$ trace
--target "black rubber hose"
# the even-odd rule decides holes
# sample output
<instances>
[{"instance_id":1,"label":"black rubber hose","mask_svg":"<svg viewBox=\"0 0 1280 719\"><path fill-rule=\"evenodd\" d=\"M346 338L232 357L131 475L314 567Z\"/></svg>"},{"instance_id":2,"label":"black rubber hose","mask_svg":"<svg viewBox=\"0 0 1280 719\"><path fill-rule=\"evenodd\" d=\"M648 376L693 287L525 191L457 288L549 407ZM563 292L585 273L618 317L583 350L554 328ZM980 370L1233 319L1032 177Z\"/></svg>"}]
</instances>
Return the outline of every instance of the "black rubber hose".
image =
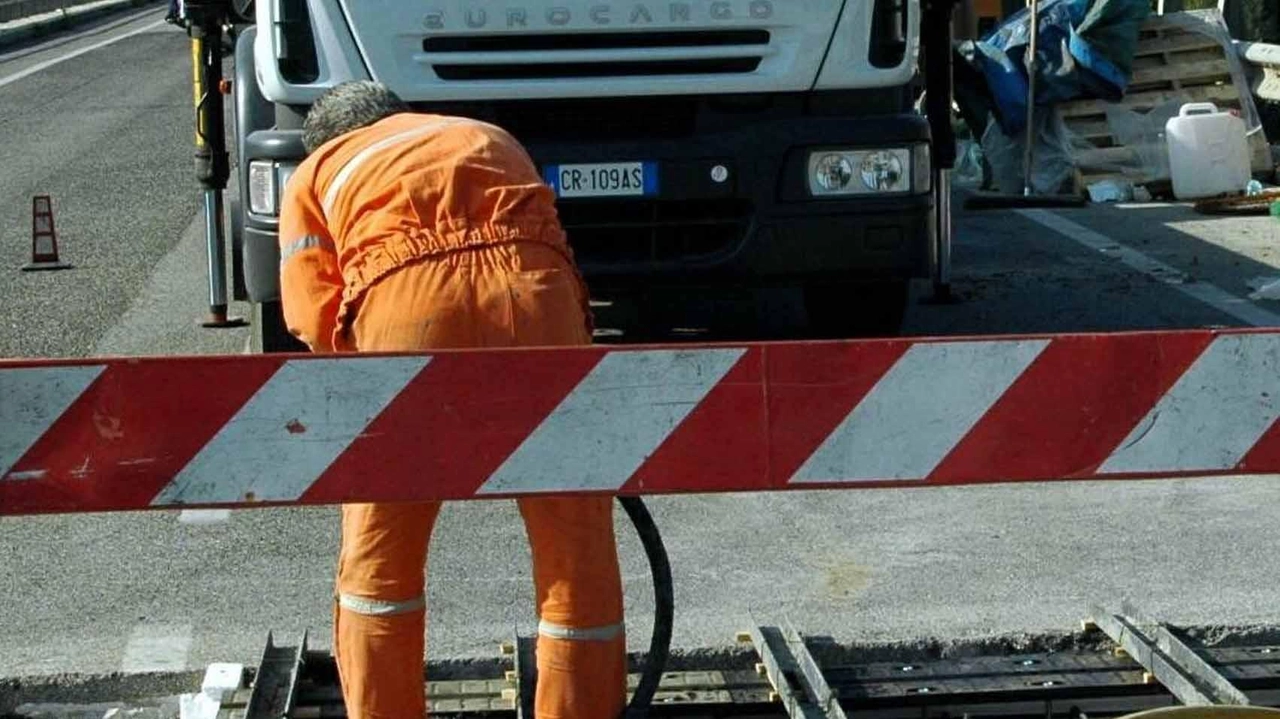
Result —
<instances>
[{"instance_id":1,"label":"black rubber hose","mask_svg":"<svg viewBox=\"0 0 1280 719\"><path fill-rule=\"evenodd\" d=\"M629 704L622 714L622 719L641 719L647 715L664 673L669 654L673 627L674 597L672 578L668 557L659 531L643 501L637 497L619 497L618 500L634 526L646 553L654 583L655 605L654 627L649 648L641 678Z\"/></svg>"}]
</instances>

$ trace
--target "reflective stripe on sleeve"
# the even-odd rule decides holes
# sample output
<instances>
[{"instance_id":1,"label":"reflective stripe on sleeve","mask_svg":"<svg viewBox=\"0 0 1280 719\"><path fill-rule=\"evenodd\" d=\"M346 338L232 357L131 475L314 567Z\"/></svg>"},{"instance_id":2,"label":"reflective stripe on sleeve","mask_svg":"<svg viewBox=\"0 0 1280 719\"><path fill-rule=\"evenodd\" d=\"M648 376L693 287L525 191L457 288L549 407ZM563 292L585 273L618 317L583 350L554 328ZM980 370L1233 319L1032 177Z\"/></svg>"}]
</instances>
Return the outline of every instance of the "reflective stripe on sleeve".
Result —
<instances>
[{"instance_id":1,"label":"reflective stripe on sleeve","mask_svg":"<svg viewBox=\"0 0 1280 719\"><path fill-rule=\"evenodd\" d=\"M356 613L369 616L387 616L403 614L425 609L425 596L420 596L410 600L396 601L378 600L346 594L339 594L338 599L340 607Z\"/></svg>"},{"instance_id":2,"label":"reflective stripe on sleeve","mask_svg":"<svg viewBox=\"0 0 1280 719\"><path fill-rule=\"evenodd\" d=\"M622 636L626 624L620 623L600 627L582 628L575 628L551 623L542 619L539 624L539 634L550 638L577 641L609 641Z\"/></svg>"},{"instance_id":3,"label":"reflective stripe on sleeve","mask_svg":"<svg viewBox=\"0 0 1280 719\"><path fill-rule=\"evenodd\" d=\"M299 239L282 248L280 256L280 261L281 265L288 261L291 257L297 253L308 249L317 248L323 249L330 252L336 251L333 243L330 239L320 237L313 235L307 235Z\"/></svg>"}]
</instances>

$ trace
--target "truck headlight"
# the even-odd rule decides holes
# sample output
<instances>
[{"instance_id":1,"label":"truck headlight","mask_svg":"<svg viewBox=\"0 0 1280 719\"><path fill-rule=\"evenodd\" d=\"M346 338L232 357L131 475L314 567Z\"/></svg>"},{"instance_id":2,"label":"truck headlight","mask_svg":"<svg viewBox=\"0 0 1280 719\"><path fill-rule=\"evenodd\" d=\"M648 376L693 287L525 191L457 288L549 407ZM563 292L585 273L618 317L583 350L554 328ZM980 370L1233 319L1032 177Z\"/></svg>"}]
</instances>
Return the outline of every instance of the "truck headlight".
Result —
<instances>
[{"instance_id":1,"label":"truck headlight","mask_svg":"<svg viewBox=\"0 0 1280 719\"><path fill-rule=\"evenodd\" d=\"M298 166L292 163L283 163L266 160L254 160L249 163L248 174L248 186L245 193L248 198L250 212L259 215L274 216L278 214L280 195Z\"/></svg>"},{"instance_id":2,"label":"truck headlight","mask_svg":"<svg viewBox=\"0 0 1280 719\"><path fill-rule=\"evenodd\" d=\"M811 152L807 164L809 172L808 182L810 193L816 197L822 197L926 192L930 181L928 169L921 171L921 167L927 168L929 161L927 144L910 147L878 149L854 149L822 150Z\"/></svg>"},{"instance_id":3,"label":"truck headlight","mask_svg":"<svg viewBox=\"0 0 1280 719\"><path fill-rule=\"evenodd\" d=\"M859 169L860 178L864 187L877 192L888 192L899 191L904 188L906 178L903 160L891 151L881 151L868 154L863 157Z\"/></svg>"},{"instance_id":4,"label":"truck headlight","mask_svg":"<svg viewBox=\"0 0 1280 719\"><path fill-rule=\"evenodd\" d=\"M824 192L835 193L844 191L849 185L853 176L853 166L845 155L833 153L818 157L816 163L811 160L813 168L813 180L817 188Z\"/></svg>"}]
</instances>

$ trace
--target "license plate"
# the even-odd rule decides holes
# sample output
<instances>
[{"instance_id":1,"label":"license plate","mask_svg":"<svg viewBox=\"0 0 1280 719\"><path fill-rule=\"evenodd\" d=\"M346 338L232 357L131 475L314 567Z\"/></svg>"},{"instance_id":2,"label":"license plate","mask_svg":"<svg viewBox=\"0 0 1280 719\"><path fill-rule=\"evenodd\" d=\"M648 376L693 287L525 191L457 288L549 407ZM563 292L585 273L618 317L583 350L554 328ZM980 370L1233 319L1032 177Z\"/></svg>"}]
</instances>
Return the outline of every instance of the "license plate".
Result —
<instances>
[{"instance_id":1,"label":"license plate","mask_svg":"<svg viewBox=\"0 0 1280 719\"><path fill-rule=\"evenodd\" d=\"M560 198L641 196L656 196L658 189L657 164L652 162L622 162L618 163L603 163L554 165L543 168L544 179Z\"/></svg>"}]
</instances>

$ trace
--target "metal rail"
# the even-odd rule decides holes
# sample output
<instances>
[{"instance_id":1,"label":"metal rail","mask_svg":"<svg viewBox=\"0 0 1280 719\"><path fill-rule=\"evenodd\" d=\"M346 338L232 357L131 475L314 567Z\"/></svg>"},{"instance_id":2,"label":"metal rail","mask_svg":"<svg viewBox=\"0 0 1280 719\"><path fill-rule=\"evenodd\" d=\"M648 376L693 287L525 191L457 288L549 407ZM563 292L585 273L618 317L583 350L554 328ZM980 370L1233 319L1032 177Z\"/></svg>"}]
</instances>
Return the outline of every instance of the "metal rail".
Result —
<instances>
[{"instance_id":1,"label":"metal rail","mask_svg":"<svg viewBox=\"0 0 1280 719\"><path fill-rule=\"evenodd\" d=\"M810 652L805 638L792 628L758 627L751 639L766 671L764 676L748 668L667 672L655 700L651 716L711 719L773 716L842 717L849 719L930 719L943 716L1000 717L1011 719L1077 719L1081 716L1116 715L1177 704L1180 698L1169 685L1152 681L1159 677L1140 663L1137 635L1130 631L1128 640L1138 653L1116 654L1109 650L970 657L909 663L885 662L854 664L822 663ZM252 687L224 700L220 719L322 719L346 717L333 659L326 653L276 646L271 638ZM1231 695L1227 685L1253 706L1280 706L1280 645L1200 649L1189 644L1166 625L1167 639L1158 630L1143 634L1150 652L1162 656L1169 667L1191 666L1195 675L1161 673L1194 685L1207 700L1220 702ZM425 687L431 716L470 718L527 716L529 710L516 708L526 694L531 698L535 681L528 671L532 638L519 641L508 650L516 669L490 678L427 682ZM1197 658L1188 661L1179 645ZM1115 615L1102 614L1103 624ZM632 689L639 678L631 676Z\"/></svg>"},{"instance_id":2,"label":"metal rail","mask_svg":"<svg viewBox=\"0 0 1280 719\"><path fill-rule=\"evenodd\" d=\"M750 632L751 642L760 658L771 686L791 719L832 719L827 710L830 706L829 688L826 705L822 703L815 691L806 681L806 672L801 668L802 658L796 656L794 646L778 627L753 626ZM799 642L801 656L812 660L802 642Z\"/></svg>"},{"instance_id":3,"label":"metal rail","mask_svg":"<svg viewBox=\"0 0 1280 719\"><path fill-rule=\"evenodd\" d=\"M839 700L838 692L831 688L817 662L809 651L804 638L794 627L788 626L781 629L781 634L801 673L803 686L809 699L818 705L827 719L847 719Z\"/></svg>"},{"instance_id":4,"label":"metal rail","mask_svg":"<svg viewBox=\"0 0 1280 719\"><path fill-rule=\"evenodd\" d=\"M1246 706L1250 704L1248 697L1235 686L1179 637L1175 629L1168 624L1147 619L1143 612L1128 602L1123 602L1120 612L1142 624L1153 626L1152 634L1157 647L1195 680L1204 685L1211 697L1218 704Z\"/></svg>"},{"instance_id":5,"label":"metal rail","mask_svg":"<svg viewBox=\"0 0 1280 719\"><path fill-rule=\"evenodd\" d=\"M1178 638L1164 625L1157 625L1153 631L1154 637L1149 636L1128 616L1109 613L1095 606L1091 611L1091 618L1096 625L1137 661L1184 704L1189 706L1232 705L1248 705L1250 700L1215 669ZM1126 614L1139 614L1127 605L1122 611Z\"/></svg>"}]
</instances>

